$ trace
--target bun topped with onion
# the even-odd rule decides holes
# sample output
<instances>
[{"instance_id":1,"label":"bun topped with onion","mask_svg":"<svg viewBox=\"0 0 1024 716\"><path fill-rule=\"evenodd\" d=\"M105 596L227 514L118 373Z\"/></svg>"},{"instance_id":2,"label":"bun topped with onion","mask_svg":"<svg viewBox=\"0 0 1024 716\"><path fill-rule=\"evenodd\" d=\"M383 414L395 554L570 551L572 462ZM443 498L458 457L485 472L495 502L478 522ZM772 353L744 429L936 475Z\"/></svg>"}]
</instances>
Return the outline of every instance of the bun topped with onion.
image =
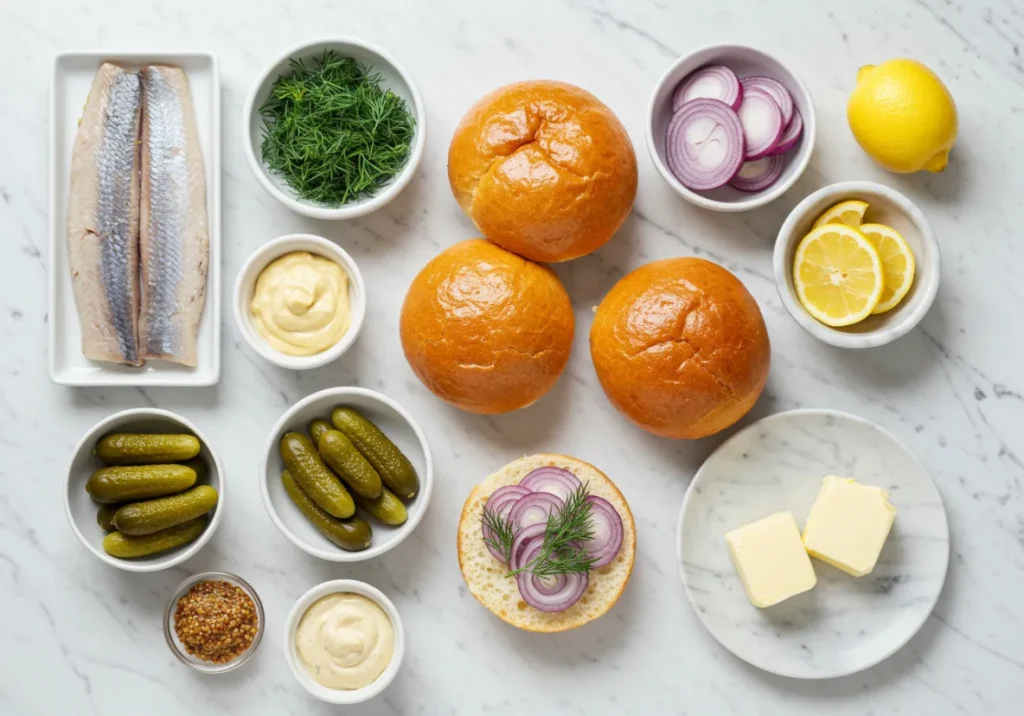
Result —
<instances>
[{"instance_id":1,"label":"bun topped with onion","mask_svg":"<svg viewBox=\"0 0 1024 716\"><path fill-rule=\"evenodd\" d=\"M483 235L507 249L534 261L559 262L588 254L606 244L630 213L637 189L637 164L633 147L625 128L611 110L589 92L568 83L541 80L521 82L498 88L475 103L461 120L450 143L447 172L455 198Z\"/></svg>"},{"instance_id":2,"label":"bun topped with onion","mask_svg":"<svg viewBox=\"0 0 1024 716\"><path fill-rule=\"evenodd\" d=\"M463 507L458 530L458 561L470 592L484 607L509 624L531 632L559 632L578 627L606 613L620 597L631 574L635 556L636 533L633 517L625 498L611 480L592 465L565 455L539 454L515 460L473 488ZM582 527L591 538L575 541L569 530ZM515 577L508 574L519 569Z\"/></svg>"},{"instance_id":3,"label":"bun topped with onion","mask_svg":"<svg viewBox=\"0 0 1024 716\"><path fill-rule=\"evenodd\" d=\"M638 426L661 437L694 439L711 435L732 425L751 409L765 385L771 360L768 333L757 302L733 274L717 264L698 258L678 258L651 262L623 277L598 305L590 336L591 354L599 381L613 405Z\"/></svg>"}]
</instances>

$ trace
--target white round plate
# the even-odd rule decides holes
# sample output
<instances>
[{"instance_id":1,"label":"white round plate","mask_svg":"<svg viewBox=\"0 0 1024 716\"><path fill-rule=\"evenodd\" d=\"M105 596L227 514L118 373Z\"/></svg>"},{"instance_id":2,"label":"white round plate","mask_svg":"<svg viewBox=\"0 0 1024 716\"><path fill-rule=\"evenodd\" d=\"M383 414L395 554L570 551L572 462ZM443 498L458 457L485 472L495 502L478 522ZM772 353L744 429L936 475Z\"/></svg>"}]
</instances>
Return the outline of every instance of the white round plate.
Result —
<instances>
[{"instance_id":1,"label":"white round plate","mask_svg":"<svg viewBox=\"0 0 1024 716\"><path fill-rule=\"evenodd\" d=\"M877 425L856 416L830 410L797 410L769 416L739 432L718 448L697 472L684 498L678 529L678 556L683 584L700 620L721 644L745 661L768 672L793 678L818 679L847 675L875 665L905 645L927 619L941 593L949 558L949 532L941 497L923 465L900 441ZM813 558L818 583L815 589L763 610L750 604L728 554L724 533L778 511L791 510L801 528L825 475L845 476L887 490L898 514L873 573L857 579Z\"/></svg>"}]
</instances>

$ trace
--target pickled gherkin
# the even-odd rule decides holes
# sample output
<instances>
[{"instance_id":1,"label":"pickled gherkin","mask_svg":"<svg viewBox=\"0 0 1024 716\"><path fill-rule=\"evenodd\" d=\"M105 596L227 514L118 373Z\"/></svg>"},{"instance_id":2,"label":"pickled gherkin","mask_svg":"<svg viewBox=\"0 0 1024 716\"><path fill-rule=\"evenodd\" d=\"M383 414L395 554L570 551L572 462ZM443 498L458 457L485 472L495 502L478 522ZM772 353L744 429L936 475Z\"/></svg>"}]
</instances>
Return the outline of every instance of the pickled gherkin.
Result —
<instances>
[{"instance_id":1,"label":"pickled gherkin","mask_svg":"<svg viewBox=\"0 0 1024 716\"><path fill-rule=\"evenodd\" d=\"M317 419L312 421L309 428L309 432L314 445L318 445L321 436L327 431L334 429L331 423L323 419Z\"/></svg>"},{"instance_id":2,"label":"pickled gherkin","mask_svg":"<svg viewBox=\"0 0 1024 716\"><path fill-rule=\"evenodd\" d=\"M204 516L148 535L134 536L126 535L118 531L111 532L103 539L103 548L110 556L127 559L143 557L176 548L194 541L204 531L208 519Z\"/></svg>"},{"instance_id":3,"label":"pickled gherkin","mask_svg":"<svg viewBox=\"0 0 1024 716\"><path fill-rule=\"evenodd\" d=\"M136 536L150 534L196 518L207 513L217 505L218 493L212 486L200 485L180 494L128 504L118 509L113 518L113 523L117 530L123 534Z\"/></svg>"},{"instance_id":4,"label":"pickled gherkin","mask_svg":"<svg viewBox=\"0 0 1024 716\"><path fill-rule=\"evenodd\" d=\"M106 532L111 532L116 529L113 523L113 516L122 505L116 504L108 504L100 507L97 513L97 524Z\"/></svg>"},{"instance_id":5,"label":"pickled gherkin","mask_svg":"<svg viewBox=\"0 0 1024 716\"><path fill-rule=\"evenodd\" d=\"M318 433L317 445L318 451L325 462L352 489L353 493L372 499L380 497L382 489L382 479L374 468L343 433L332 428Z\"/></svg>"},{"instance_id":6,"label":"pickled gherkin","mask_svg":"<svg viewBox=\"0 0 1024 716\"><path fill-rule=\"evenodd\" d=\"M344 520L334 518L324 510L306 494L286 468L281 475L282 483L289 497L313 526L335 545L347 551L359 551L368 548L372 540L372 531L368 523L358 517Z\"/></svg>"},{"instance_id":7,"label":"pickled gherkin","mask_svg":"<svg viewBox=\"0 0 1024 716\"><path fill-rule=\"evenodd\" d=\"M329 514L338 518L347 518L354 514L355 506L351 496L338 478L326 466L307 435L295 432L288 432L280 440L280 453L285 465L304 492Z\"/></svg>"},{"instance_id":8,"label":"pickled gherkin","mask_svg":"<svg viewBox=\"0 0 1024 716\"><path fill-rule=\"evenodd\" d=\"M366 511L374 518L387 525L397 526L406 523L408 516L407 509L400 499L385 486L380 497L374 499L366 498L354 493L353 497L358 507Z\"/></svg>"},{"instance_id":9,"label":"pickled gherkin","mask_svg":"<svg viewBox=\"0 0 1024 716\"><path fill-rule=\"evenodd\" d=\"M359 451L376 470L385 485L403 499L412 499L418 491L418 480L415 470L409 460L393 442L374 424L352 408L338 407L332 412L332 422L338 430L345 434Z\"/></svg>"},{"instance_id":10,"label":"pickled gherkin","mask_svg":"<svg viewBox=\"0 0 1024 716\"><path fill-rule=\"evenodd\" d=\"M95 453L100 460L108 465L142 465L181 462L194 458L199 454L201 447L200 441L195 436L186 434L165 434L115 433L104 437L96 444Z\"/></svg>"},{"instance_id":11,"label":"pickled gherkin","mask_svg":"<svg viewBox=\"0 0 1024 716\"><path fill-rule=\"evenodd\" d=\"M196 481L196 472L186 465L162 465L116 466L101 468L92 474L86 484L86 490L95 501L103 504L147 499L179 493L192 487Z\"/></svg>"}]
</instances>

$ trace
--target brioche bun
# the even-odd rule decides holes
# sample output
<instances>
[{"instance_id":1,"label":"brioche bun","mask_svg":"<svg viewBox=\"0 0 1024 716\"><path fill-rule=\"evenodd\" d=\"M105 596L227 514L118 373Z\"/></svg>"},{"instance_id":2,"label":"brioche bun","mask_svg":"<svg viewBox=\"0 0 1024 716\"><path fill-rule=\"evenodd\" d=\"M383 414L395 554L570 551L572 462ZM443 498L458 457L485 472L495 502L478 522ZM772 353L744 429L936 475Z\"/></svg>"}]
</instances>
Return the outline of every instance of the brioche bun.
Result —
<instances>
[{"instance_id":1,"label":"brioche bun","mask_svg":"<svg viewBox=\"0 0 1024 716\"><path fill-rule=\"evenodd\" d=\"M631 209L637 191L637 164L633 147L625 128L611 110L590 93L567 83L541 80L516 83L499 88L473 104L456 129L448 153L448 176L455 198L483 235L507 249L534 261L559 262L585 255L604 245L624 222Z\"/></svg>"},{"instance_id":2,"label":"brioche bun","mask_svg":"<svg viewBox=\"0 0 1024 716\"><path fill-rule=\"evenodd\" d=\"M567 364L574 335L574 316L569 297L556 275L548 268L526 260L482 238L453 245L429 262L412 282L401 310L400 335L404 353L414 373L435 395L464 410L484 414L505 413L534 403L554 385Z\"/></svg>"},{"instance_id":3,"label":"brioche bun","mask_svg":"<svg viewBox=\"0 0 1024 716\"><path fill-rule=\"evenodd\" d=\"M756 301L734 275L717 264L698 258L678 258L652 262L626 275L611 290L598 306L590 336L591 354L599 381L613 405L639 427L662 437L694 439L714 434L732 425L752 408L763 388L769 371L770 349L766 326Z\"/></svg>"},{"instance_id":4,"label":"brioche bun","mask_svg":"<svg viewBox=\"0 0 1024 716\"><path fill-rule=\"evenodd\" d=\"M630 577L635 559L636 533L633 517L626 500L612 481L594 466L574 458L556 454L538 454L513 461L473 488L463 507L458 528L458 557L461 570L470 592L483 606L510 625L532 632L559 632L578 627L605 614L619 599ZM483 508L491 494L500 487L518 483L533 470L547 466L554 466L570 471L586 484L590 494L609 500L623 521L623 541L617 557L607 566L591 572L587 590L579 601L562 612L542 612L527 605L520 595L515 579L506 577L507 568L488 551L482 535Z\"/></svg>"}]
</instances>

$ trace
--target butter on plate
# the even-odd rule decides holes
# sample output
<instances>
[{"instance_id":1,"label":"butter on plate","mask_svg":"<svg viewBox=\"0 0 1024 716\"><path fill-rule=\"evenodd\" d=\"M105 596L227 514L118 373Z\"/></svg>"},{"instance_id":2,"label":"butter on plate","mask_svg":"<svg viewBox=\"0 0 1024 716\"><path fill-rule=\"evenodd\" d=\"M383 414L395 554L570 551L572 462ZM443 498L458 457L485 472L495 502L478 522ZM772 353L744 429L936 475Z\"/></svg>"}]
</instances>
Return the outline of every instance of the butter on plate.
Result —
<instances>
[{"instance_id":1,"label":"butter on plate","mask_svg":"<svg viewBox=\"0 0 1024 716\"><path fill-rule=\"evenodd\" d=\"M803 544L797 524L791 512L779 512L731 531L725 535L730 554L751 604L759 608L769 607L813 588L817 580L814 570Z\"/></svg>"},{"instance_id":2,"label":"butter on plate","mask_svg":"<svg viewBox=\"0 0 1024 716\"><path fill-rule=\"evenodd\" d=\"M889 501L887 492L878 487L863 485L850 478L826 476L808 517L802 537L805 546L809 554L855 577L865 576L874 569L885 541L891 529L897 510Z\"/></svg>"}]
</instances>

